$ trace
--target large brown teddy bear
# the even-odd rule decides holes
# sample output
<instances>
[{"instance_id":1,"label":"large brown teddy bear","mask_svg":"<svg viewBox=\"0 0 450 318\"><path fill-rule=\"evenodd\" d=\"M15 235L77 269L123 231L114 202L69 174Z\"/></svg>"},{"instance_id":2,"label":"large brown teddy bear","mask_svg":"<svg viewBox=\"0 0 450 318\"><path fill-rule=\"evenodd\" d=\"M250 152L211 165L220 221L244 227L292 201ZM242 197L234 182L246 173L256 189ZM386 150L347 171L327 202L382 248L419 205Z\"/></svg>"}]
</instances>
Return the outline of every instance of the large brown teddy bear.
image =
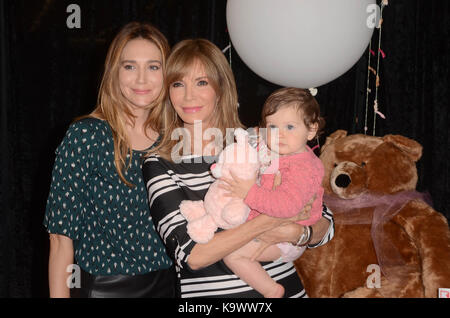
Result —
<instances>
[{"instance_id":1,"label":"large brown teddy bear","mask_svg":"<svg viewBox=\"0 0 450 318\"><path fill-rule=\"evenodd\" d=\"M335 236L329 243L315 249L309 249L296 262L297 270L310 297L437 297L439 288L450 288L450 233L446 218L425 202L427 198L415 191L417 180L416 163L422 155L422 146L415 141L399 135L387 135L383 137L376 137L357 134L348 136L346 131L338 130L327 138L320 157L325 167L324 187L325 191L324 201L333 212L335 220Z\"/></svg>"}]
</instances>

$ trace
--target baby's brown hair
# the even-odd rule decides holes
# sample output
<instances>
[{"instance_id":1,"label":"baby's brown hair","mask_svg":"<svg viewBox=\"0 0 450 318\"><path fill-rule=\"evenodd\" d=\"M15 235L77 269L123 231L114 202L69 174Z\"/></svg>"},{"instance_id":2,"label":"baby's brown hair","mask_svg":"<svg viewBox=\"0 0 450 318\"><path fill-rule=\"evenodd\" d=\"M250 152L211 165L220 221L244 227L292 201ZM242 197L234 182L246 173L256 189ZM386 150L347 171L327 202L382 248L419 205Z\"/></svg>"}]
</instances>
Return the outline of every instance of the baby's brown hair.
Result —
<instances>
[{"instance_id":1,"label":"baby's brown hair","mask_svg":"<svg viewBox=\"0 0 450 318\"><path fill-rule=\"evenodd\" d=\"M316 136L320 135L325 125L325 121L323 117L320 116L320 107L316 99L311 94L309 90L298 88L281 88L272 93L267 99L262 110L262 119L260 125L261 127L266 128L266 118L276 113L281 108L289 104L296 107L297 111L301 111L303 115L305 125L309 128L316 123L318 124L318 128Z\"/></svg>"}]
</instances>

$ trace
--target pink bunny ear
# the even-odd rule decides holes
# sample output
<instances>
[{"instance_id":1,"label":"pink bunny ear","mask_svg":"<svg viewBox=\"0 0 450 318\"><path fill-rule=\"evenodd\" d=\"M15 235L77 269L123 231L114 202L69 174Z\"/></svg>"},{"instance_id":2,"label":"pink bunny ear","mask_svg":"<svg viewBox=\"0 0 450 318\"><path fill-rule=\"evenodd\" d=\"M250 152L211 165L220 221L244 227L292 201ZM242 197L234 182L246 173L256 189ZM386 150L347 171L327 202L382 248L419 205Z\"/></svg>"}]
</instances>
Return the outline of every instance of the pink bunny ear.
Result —
<instances>
[{"instance_id":1,"label":"pink bunny ear","mask_svg":"<svg viewBox=\"0 0 450 318\"><path fill-rule=\"evenodd\" d=\"M261 139L258 143L257 146L257 150L258 152L265 151L268 149L267 145L264 140Z\"/></svg>"},{"instance_id":2,"label":"pink bunny ear","mask_svg":"<svg viewBox=\"0 0 450 318\"><path fill-rule=\"evenodd\" d=\"M219 167L216 163L211 166L210 170L212 174L216 179L221 178L222 174L222 170L220 165Z\"/></svg>"},{"instance_id":3,"label":"pink bunny ear","mask_svg":"<svg viewBox=\"0 0 450 318\"><path fill-rule=\"evenodd\" d=\"M240 144L244 144L248 142L248 132L241 128L236 128L238 129L235 129L234 133L236 140L237 143Z\"/></svg>"}]
</instances>

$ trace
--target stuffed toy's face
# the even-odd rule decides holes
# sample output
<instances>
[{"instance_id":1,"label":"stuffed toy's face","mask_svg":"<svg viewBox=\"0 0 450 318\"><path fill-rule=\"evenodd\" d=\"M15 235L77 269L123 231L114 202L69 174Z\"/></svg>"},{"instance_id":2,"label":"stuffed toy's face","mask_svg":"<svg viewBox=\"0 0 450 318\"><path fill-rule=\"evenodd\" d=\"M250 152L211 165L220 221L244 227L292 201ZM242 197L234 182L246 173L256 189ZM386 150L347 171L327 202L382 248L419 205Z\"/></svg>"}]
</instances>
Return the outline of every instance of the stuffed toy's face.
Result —
<instances>
[{"instance_id":1,"label":"stuffed toy's face","mask_svg":"<svg viewBox=\"0 0 450 318\"><path fill-rule=\"evenodd\" d=\"M228 178L232 178L230 171L235 175L243 179L252 179L259 170L260 164L257 151L245 141L241 143L240 142L229 145L220 154L218 162L211 167L211 172L216 179L223 177Z\"/></svg>"},{"instance_id":2,"label":"stuffed toy's face","mask_svg":"<svg viewBox=\"0 0 450 318\"><path fill-rule=\"evenodd\" d=\"M422 155L422 146L413 140L397 135L387 135L383 137L376 137L357 134L348 136L344 130L338 130L327 138L320 157L325 167L325 175L323 185L326 193L335 195L344 199L353 199L364 193L379 194L391 194L402 191L415 189L417 182L417 172L415 163Z\"/></svg>"}]
</instances>

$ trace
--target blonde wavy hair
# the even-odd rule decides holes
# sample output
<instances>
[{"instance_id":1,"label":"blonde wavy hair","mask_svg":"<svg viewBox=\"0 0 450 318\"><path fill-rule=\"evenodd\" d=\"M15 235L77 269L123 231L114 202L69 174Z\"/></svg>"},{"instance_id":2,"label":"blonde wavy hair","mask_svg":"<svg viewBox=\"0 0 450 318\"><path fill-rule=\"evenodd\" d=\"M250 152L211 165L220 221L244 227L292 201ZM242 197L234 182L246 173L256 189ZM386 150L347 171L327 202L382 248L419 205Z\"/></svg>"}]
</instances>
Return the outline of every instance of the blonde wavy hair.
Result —
<instances>
[{"instance_id":1,"label":"blonde wavy hair","mask_svg":"<svg viewBox=\"0 0 450 318\"><path fill-rule=\"evenodd\" d=\"M166 38L161 32L149 23L131 22L123 27L113 40L109 48L105 62L103 75L98 95L97 104L93 112L89 114L76 119L77 120L85 118L96 118L107 121L111 128L114 142L114 159L116 169L121 180L130 187L135 186L125 179L124 173L130 166L132 159L132 150L127 136L125 123L128 118L134 125L135 117L131 112L126 101L122 94L119 84L119 70L121 66L121 59L122 51L129 41L136 39L145 39L157 46L161 53L162 59L162 68L165 69L166 61L168 55L170 51L170 47ZM158 133L161 129L161 125L160 120L165 93L163 88L158 97L153 103L147 107L150 111L147 119L145 123L145 131L150 128ZM126 157L128 153L131 159L126 163Z\"/></svg>"},{"instance_id":2,"label":"blonde wavy hair","mask_svg":"<svg viewBox=\"0 0 450 318\"><path fill-rule=\"evenodd\" d=\"M203 66L209 81L215 91L218 100L214 110L212 127L219 128L224 136L226 136L226 128L244 128L238 117L238 99L235 79L229 64L221 50L211 42L205 39L188 39L180 42L174 46L166 64L165 73L165 91L169 92L170 86L174 83L183 79L194 65L199 62ZM150 151L147 155L157 153L167 160L172 161L171 155L174 148L179 141L170 139L175 129L184 127L183 122L176 112L170 100L169 94L167 94L164 105L161 118L162 130L162 139L159 145ZM226 141L224 137L224 146Z\"/></svg>"}]
</instances>

